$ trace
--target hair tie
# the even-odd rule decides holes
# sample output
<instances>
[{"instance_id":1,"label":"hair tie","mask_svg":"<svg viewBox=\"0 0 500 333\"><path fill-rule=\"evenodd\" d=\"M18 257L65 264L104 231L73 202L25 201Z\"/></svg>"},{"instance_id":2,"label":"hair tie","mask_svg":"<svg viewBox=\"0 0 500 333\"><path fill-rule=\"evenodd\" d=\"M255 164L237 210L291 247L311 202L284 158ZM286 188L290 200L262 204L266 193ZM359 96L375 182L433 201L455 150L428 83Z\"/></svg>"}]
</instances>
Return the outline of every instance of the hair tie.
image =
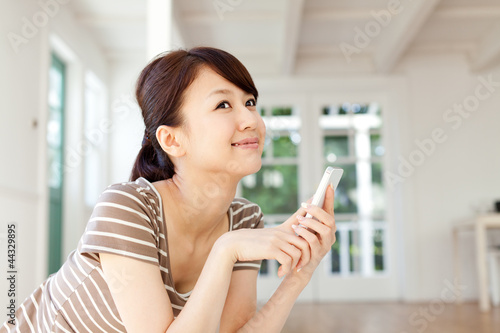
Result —
<instances>
[{"instance_id":1,"label":"hair tie","mask_svg":"<svg viewBox=\"0 0 500 333\"><path fill-rule=\"evenodd\" d=\"M143 139L142 144L142 146L144 146L151 143L151 140L150 140L146 130L145 130Z\"/></svg>"}]
</instances>

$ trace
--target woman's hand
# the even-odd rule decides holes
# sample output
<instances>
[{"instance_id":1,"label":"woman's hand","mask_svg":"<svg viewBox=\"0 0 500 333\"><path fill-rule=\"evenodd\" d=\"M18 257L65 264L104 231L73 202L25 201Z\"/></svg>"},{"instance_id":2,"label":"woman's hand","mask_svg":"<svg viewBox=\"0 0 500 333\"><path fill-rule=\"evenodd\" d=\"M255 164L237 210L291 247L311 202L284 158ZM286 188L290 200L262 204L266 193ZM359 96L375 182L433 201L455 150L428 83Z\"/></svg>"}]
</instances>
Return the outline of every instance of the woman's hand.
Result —
<instances>
[{"instance_id":1,"label":"woman's hand","mask_svg":"<svg viewBox=\"0 0 500 333\"><path fill-rule=\"evenodd\" d=\"M241 261L247 261L267 259L276 259L281 265L278 271L278 277L282 277L292 271L297 265L304 253L309 253L309 245L306 240L287 230L276 228L252 229L241 229L225 233L219 238L214 246L221 246L230 250L232 262Z\"/></svg>"},{"instance_id":2,"label":"woman's hand","mask_svg":"<svg viewBox=\"0 0 500 333\"><path fill-rule=\"evenodd\" d=\"M333 205L334 205L334 191L331 185L327 187L323 208L315 206L311 206L304 208L302 213L295 215L295 223L290 223L288 219L285 223L290 226L291 231L297 234L307 241L310 247L310 260L307 262L300 263L298 268L302 268L304 274L312 274L323 258L331 249L336 240L335 234L336 228ZM317 219L303 217L307 213L308 213Z\"/></svg>"}]
</instances>

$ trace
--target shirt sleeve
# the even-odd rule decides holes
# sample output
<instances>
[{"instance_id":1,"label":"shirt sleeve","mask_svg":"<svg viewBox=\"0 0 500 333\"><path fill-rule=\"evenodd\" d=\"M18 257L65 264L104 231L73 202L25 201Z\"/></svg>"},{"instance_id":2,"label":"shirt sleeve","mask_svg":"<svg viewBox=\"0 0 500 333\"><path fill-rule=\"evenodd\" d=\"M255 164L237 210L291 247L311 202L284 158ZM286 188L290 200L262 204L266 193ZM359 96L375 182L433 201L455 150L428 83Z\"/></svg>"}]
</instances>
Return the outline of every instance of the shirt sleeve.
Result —
<instances>
[{"instance_id":1,"label":"shirt sleeve","mask_svg":"<svg viewBox=\"0 0 500 333\"><path fill-rule=\"evenodd\" d=\"M264 228L264 217L260 207L256 204L244 199L243 200L239 199L243 202L243 207L235 207L237 213L236 216L233 227L233 230L244 228L251 228L253 229ZM237 261L233 267L233 271L240 270L260 270L262 260L257 260L255 261Z\"/></svg>"},{"instance_id":2,"label":"shirt sleeve","mask_svg":"<svg viewBox=\"0 0 500 333\"><path fill-rule=\"evenodd\" d=\"M109 186L100 196L95 206L81 240L80 253L109 253L122 255L151 263L159 264L158 255L158 240L154 230L158 230L155 217L148 198L138 188L130 184L118 183Z\"/></svg>"}]
</instances>

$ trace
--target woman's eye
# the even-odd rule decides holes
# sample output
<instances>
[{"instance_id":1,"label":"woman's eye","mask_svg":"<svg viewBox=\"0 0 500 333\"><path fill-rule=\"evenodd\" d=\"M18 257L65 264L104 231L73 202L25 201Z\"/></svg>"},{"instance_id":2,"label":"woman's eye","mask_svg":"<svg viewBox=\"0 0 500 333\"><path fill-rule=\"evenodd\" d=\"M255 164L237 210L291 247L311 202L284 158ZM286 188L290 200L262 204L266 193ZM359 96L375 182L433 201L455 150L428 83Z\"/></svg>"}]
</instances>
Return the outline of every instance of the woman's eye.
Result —
<instances>
[{"instance_id":1,"label":"woman's eye","mask_svg":"<svg viewBox=\"0 0 500 333\"><path fill-rule=\"evenodd\" d=\"M251 99L246 102L246 106L256 106L256 102L255 99Z\"/></svg>"},{"instance_id":2,"label":"woman's eye","mask_svg":"<svg viewBox=\"0 0 500 333\"><path fill-rule=\"evenodd\" d=\"M230 104L226 101L222 102L215 108L217 109L222 108L226 109L224 108L230 108Z\"/></svg>"}]
</instances>

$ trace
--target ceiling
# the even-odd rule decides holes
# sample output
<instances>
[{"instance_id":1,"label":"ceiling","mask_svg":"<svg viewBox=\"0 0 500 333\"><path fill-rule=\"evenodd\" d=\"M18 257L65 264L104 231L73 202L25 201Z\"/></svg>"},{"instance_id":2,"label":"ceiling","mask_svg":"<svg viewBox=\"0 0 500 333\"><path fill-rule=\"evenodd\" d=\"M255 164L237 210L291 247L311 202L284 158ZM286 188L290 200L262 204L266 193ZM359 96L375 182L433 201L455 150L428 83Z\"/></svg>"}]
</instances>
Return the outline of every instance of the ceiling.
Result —
<instances>
[{"instance_id":1,"label":"ceiling","mask_svg":"<svg viewBox=\"0 0 500 333\"><path fill-rule=\"evenodd\" d=\"M222 48L234 54L255 74L274 76L279 75L300 75L345 72L390 73L407 53L431 53L456 52L465 54L473 69L482 69L500 63L500 0L399 0L380 0L173 0L173 19L180 39L185 47L207 45ZM80 0L69 3L77 21L88 29L110 61L117 59L133 57L145 57L147 46L147 0Z\"/></svg>"}]
</instances>

